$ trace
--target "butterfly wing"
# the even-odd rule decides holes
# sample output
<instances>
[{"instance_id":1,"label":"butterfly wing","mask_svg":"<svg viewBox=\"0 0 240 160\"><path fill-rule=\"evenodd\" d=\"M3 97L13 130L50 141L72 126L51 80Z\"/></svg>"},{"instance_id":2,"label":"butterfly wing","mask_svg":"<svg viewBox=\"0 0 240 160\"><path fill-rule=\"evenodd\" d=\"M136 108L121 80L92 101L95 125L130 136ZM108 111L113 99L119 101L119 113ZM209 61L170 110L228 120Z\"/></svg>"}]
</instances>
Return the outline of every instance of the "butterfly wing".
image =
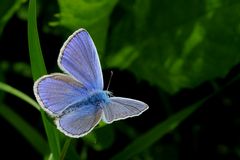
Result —
<instances>
[{"instance_id":1,"label":"butterfly wing","mask_svg":"<svg viewBox=\"0 0 240 160\"><path fill-rule=\"evenodd\" d=\"M71 77L67 75L58 73L54 73L56 74L52 74L44 76L37 80L34 84L34 93L38 102L43 109L52 116L56 117L56 116L60 115L65 108L71 104L75 103L83 98L87 96L87 90L83 86L83 85Z\"/></svg>"},{"instance_id":2,"label":"butterfly wing","mask_svg":"<svg viewBox=\"0 0 240 160\"><path fill-rule=\"evenodd\" d=\"M73 106L69 106L69 109L73 108L73 110L65 114L64 114L55 120L56 123L59 130L63 132L66 135L75 138L81 137L87 134L98 124L101 119L102 115L102 109L93 105L90 104L86 105L87 104L82 105L79 103L78 103Z\"/></svg>"},{"instance_id":3,"label":"butterfly wing","mask_svg":"<svg viewBox=\"0 0 240 160\"><path fill-rule=\"evenodd\" d=\"M85 86L89 89L103 89L103 79L101 67L98 55L96 48L92 39L86 30L82 29L79 29L70 36L66 41L60 51L60 54L58 58L58 64L61 69L65 72L70 74L71 75L79 81Z\"/></svg>"},{"instance_id":4,"label":"butterfly wing","mask_svg":"<svg viewBox=\"0 0 240 160\"><path fill-rule=\"evenodd\" d=\"M117 97L111 97L110 99L110 103L107 105L103 107L104 117L103 115L103 120L107 123L111 123L114 121L129 118L127 117L132 117L137 116L144 112L144 111L148 109L148 105L143 102L136 100L127 98Z\"/></svg>"}]
</instances>

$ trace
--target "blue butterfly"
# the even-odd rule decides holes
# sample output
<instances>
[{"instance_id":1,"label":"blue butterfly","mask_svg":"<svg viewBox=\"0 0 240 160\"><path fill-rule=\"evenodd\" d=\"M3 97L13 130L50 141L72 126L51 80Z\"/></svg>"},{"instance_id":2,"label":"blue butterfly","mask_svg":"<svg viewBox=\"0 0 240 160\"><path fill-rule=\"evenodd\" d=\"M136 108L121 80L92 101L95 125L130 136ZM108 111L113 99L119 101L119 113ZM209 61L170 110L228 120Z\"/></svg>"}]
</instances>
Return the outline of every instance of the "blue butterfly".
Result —
<instances>
[{"instance_id":1,"label":"blue butterfly","mask_svg":"<svg viewBox=\"0 0 240 160\"><path fill-rule=\"evenodd\" d=\"M103 77L100 63L96 48L92 39L86 30L81 28L73 33L66 41L60 51L58 59L58 67L67 74L57 73L46 75L38 79L34 84L34 93L36 98L42 109L46 111L50 116L54 118L58 129L67 136L76 138L81 137L87 134L98 124L101 119L107 123L111 123L114 121L136 116L140 115L143 112L148 109L148 105L140 101L127 98L115 97L110 96L109 92L103 90Z\"/></svg>"}]
</instances>

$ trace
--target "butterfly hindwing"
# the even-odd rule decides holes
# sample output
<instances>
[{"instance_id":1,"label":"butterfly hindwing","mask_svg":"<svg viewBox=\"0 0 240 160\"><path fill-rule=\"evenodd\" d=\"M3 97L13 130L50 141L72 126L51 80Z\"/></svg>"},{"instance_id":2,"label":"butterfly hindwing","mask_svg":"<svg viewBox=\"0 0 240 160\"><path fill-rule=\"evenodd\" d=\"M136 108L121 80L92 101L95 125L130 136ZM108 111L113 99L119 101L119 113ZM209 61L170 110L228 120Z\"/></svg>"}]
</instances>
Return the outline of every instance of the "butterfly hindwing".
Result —
<instances>
[{"instance_id":1,"label":"butterfly hindwing","mask_svg":"<svg viewBox=\"0 0 240 160\"><path fill-rule=\"evenodd\" d=\"M102 117L102 110L101 108L91 104L87 104L81 105L81 103L79 103L74 105L74 109L68 113L66 114L64 114L55 120L55 121L57 125L58 129L68 136L76 138L81 137L87 134L88 133L98 124ZM70 111L71 109L71 107L73 106L69 106Z\"/></svg>"},{"instance_id":2,"label":"butterfly hindwing","mask_svg":"<svg viewBox=\"0 0 240 160\"><path fill-rule=\"evenodd\" d=\"M46 111L52 116L55 116L60 115L63 110L69 105L81 100L81 99L86 97L88 92L87 92L86 88L83 87L83 85L71 77L67 75L58 73L48 75L44 76L37 80L34 84L34 93L41 107Z\"/></svg>"},{"instance_id":3,"label":"butterfly hindwing","mask_svg":"<svg viewBox=\"0 0 240 160\"><path fill-rule=\"evenodd\" d=\"M60 56L59 54L58 61L59 67L65 72L69 73L71 75L79 81L85 86L89 89L103 89L103 79L101 67L98 55L96 48L92 39L86 30L82 29L79 29L70 36L66 41L60 51Z\"/></svg>"},{"instance_id":4,"label":"butterfly hindwing","mask_svg":"<svg viewBox=\"0 0 240 160\"><path fill-rule=\"evenodd\" d=\"M108 105L104 106L103 109L104 114L103 119L106 123L111 123L114 121L129 118L127 117L132 117L140 115L143 112L148 109L148 105L143 102L136 100L128 98L118 97L111 97L109 102Z\"/></svg>"}]
</instances>

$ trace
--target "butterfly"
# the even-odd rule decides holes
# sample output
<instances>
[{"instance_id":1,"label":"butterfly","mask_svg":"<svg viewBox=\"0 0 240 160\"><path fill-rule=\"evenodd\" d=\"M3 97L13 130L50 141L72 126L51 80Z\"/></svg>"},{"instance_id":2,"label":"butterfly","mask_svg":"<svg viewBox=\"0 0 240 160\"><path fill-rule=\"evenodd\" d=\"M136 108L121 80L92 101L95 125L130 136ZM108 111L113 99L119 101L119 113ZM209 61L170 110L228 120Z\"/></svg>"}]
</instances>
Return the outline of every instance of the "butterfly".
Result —
<instances>
[{"instance_id":1,"label":"butterfly","mask_svg":"<svg viewBox=\"0 0 240 160\"><path fill-rule=\"evenodd\" d=\"M75 138L81 137L87 134L102 120L107 123L111 123L115 121L120 120L139 115L148 109L148 105L140 101L128 98L118 97L114 97L107 91L103 91L103 78L102 71L97 51L94 43L88 32L82 28L73 33L65 42L60 50L60 53L58 59L58 67L65 73L54 73L40 77L34 84L33 90L36 98L42 109L48 113L53 118L58 129L67 136Z\"/></svg>"}]
</instances>

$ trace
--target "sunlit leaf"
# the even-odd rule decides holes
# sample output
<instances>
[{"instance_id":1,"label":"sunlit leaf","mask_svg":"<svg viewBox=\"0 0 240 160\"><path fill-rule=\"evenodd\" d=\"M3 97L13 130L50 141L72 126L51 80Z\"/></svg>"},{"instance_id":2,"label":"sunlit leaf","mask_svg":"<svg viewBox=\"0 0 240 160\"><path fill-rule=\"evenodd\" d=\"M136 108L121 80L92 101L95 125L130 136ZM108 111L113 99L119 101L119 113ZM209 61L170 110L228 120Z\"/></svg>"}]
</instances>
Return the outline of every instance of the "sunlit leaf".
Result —
<instances>
[{"instance_id":1,"label":"sunlit leaf","mask_svg":"<svg viewBox=\"0 0 240 160\"><path fill-rule=\"evenodd\" d=\"M240 31L239 27L240 11L240 2L235 0L229 1L224 0L208 1L185 1L184 3L180 1L155 1L139 0L132 4L126 5L122 6L122 12L127 12L113 27L112 35L108 44L110 49L108 57L105 62L109 68L112 67L127 69L134 73L138 78L146 80L152 84L161 88L171 93L175 93L183 88L193 88L206 81L224 77L229 71L234 66L240 62L240 56L239 52L240 48ZM136 8L131 10L129 5Z\"/></svg>"},{"instance_id":2,"label":"sunlit leaf","mask_svg":"<svg viewBox=\"0 0 240 160\"><path fill-rule=\"evenodd\" d=\"M117 2L117 0L95 0L91 1L79 0L65 1L67 0L58 0L60 8L60 20L59 24L67 28L71 31L74 31L80 28L86 28L93 38L96 45L100 53L103 53L105 44L105 41L107 33L109 22L109 18L112 11Z\"/></svg>"}]
</instances>

